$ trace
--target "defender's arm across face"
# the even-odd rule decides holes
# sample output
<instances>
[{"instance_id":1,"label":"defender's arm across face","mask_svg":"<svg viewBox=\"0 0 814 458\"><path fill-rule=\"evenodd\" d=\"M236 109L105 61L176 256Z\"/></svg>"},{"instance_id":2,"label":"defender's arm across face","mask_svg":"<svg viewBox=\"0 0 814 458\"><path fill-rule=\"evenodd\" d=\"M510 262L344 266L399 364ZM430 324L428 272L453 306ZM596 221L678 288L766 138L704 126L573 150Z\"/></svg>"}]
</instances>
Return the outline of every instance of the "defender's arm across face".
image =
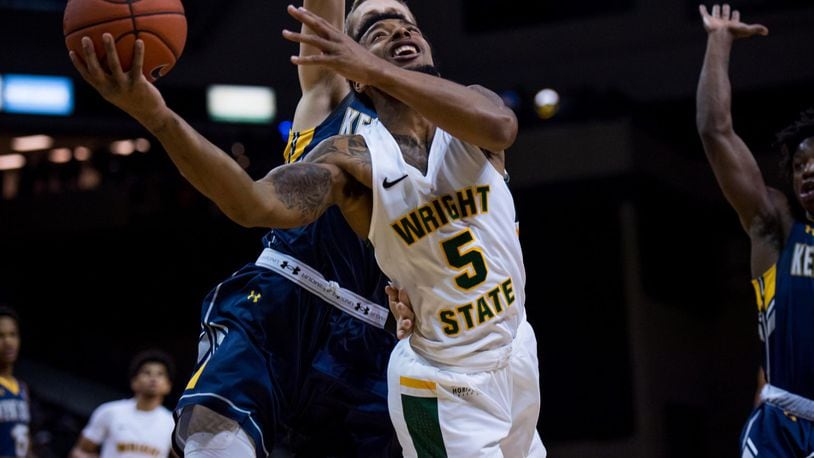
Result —
<instances>
[{"instance_id":1,"label":"defender's arm across face","mask_svg":"<svg viewBox=\"0 0 814 458\"><path fill-rule=\"evenodd\" d=\"M375 87L406 104L426 118L459 139L491 151L503 151L513 144L517 134L517 119L512 110L505 106L499 98L491 97L480 91L434 76L402 68L376 56L332 25L308 11L289 6L288 11L290 15L314 31L316 35L305 35L284 30L284 37L292 41L313 46L322 50L322 54L292 58L292 62L300 66L324 66L359 84ZM360 41L368 39L364 33Z\"/></svg>"}]
</instances>

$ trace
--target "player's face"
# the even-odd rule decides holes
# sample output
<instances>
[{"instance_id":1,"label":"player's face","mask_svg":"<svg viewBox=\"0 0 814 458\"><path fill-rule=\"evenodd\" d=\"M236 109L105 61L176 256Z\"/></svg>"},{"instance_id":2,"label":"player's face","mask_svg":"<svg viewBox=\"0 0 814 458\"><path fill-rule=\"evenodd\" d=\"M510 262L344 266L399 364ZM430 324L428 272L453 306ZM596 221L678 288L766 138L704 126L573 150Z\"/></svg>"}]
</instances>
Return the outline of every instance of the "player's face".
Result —
<instances>
[{"instance_id":1,"label":"player's face","mask_svg":"<svg viewBox=\"0 0 814 458\"><path fill-rule=\"evenodd\" d=\"M412 22L403 18L389 18L383 16L375 22L371 23L369 27L362 31L359 42L372 53L402 68L417 70L428 67L433 67L433 61L429 44L418 27Z\"/></svg>"},{"instance_id":2,"label":"player's face","mask_svg":"<svg viewBox=\"0 0 814 458\"><path fill-rule=\"evenodd\" d=\"M0 363L7 365L16 362L20 345L20 339L17 324L15 320L9 317L0 317Z\"/></svg>"},{"instance_id":3,"label":"player's face","mask_svg":"<svg viewBox=\"0 0 814 458\"><path fill-rule=\"evenodd\" d=\"M794 155L792 164L793 168L793 182L794 190L802 206L809 216L814 216L814 137L809 137L801 142Z\"/></svg>"},{"instance_id":4,"label":"player's face","mask_svg":"<svg viewBox=\"0 0 814 458\"><path fill-rule=\"evenodd\" d=\"M131 382L131 387L134 393L153 397L160 396L166 396L171 391L171 385L166 367L162 364L157 362L148 362L143 364L138 372Z\"/></svg>"}]
</instances>

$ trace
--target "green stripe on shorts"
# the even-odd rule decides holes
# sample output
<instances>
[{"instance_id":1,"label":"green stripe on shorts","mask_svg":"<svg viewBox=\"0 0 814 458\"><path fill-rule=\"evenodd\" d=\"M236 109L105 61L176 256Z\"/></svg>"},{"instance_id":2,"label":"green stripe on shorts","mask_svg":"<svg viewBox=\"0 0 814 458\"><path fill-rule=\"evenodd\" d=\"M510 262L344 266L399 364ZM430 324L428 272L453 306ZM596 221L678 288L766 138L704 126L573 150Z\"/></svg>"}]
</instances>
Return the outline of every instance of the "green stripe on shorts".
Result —
<instances>
[{"instance_id":1,"label":"green stripe on shorts","mask_svg":"<svg viewBox=\"0 0 814 458\"><path fill-rule=\"evenodd\" d=\"M417 397L401 394L405 422L419 458L434 458L447 457L440 426L438 411L438 400L434 397L427 398L423 397Z\"/></svg>"}]
</instances>

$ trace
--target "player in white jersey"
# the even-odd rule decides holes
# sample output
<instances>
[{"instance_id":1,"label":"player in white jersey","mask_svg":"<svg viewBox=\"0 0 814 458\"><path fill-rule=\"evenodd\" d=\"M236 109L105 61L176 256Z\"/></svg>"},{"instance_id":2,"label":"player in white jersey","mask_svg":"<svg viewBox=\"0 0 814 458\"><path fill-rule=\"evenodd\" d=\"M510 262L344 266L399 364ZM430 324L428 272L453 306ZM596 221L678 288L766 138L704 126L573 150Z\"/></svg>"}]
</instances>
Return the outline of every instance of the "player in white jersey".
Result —
<instances>
[{"instance_id":1,"label":"player in white jersey","mask_svg":"<svg viewBox=\"0 0 814 458\"><path fill-rule=\"evenodd\" d=\"M116 458L169 457L171 448L171 436L174 425L172 413L162 405L165 396L170 392L171 386L172 360L165 353L157 351L146 351L135 356L131 364L131 387L135 397L104 403L96 408L71 453L71 458L83 458L87 457Z\"/></svg>"},{"instance_id":2,"label":"player in white jersey","mask_svg":"<svg viewBox=\"0 0 814 458\"><path fill-rule=\"evenodd\" d=\"M524 315L525 275L516 227L513 200L504 179L504 150L513 142L517 127L514 115L495 94L482 88L463 88L436 77L429 45L416 25L402 17L368 14L347 30L369 53L305 11L290 10L293 16L317 32L318 39L287 32L286 38L320 47L323 55L293 60L300 65L322 64L353 81L354 89L370 97L379 116L361 136L329 138L314 150L312 168L278 168L267 177L273 193L287 208L271 209L267 222L275 225L307 215L325 205L338 204L353 228L372 242L381 269L410 295L416 314L414 335L400 342L392 354L388 371L389 409L406 456L545 456L545 450L535 429L539 410L539 379L535 336ZM491 101L491 113L474 110L449 118L449 110L471 104L481 96ZM425 84L437 86L437 97L418 96L411 89ZM322 193L303 174L330 185ZM312 200L296 199L310 189ZM360 183L371 191L361 193L356 187ZM302 188L292 193L289 186Z\"/></svg>"},{"instance_id":3,"label":"player in white jersey","mask_svg":"<svg viewBox=\"0 0 814 458\"><path fill-rule=\"evenodd\" d=\"M416 402L389 406L407 456L546 456L535 427L539 408L538 370L535 339L523 313L524 281L520 258L507 262L519 252L516 239L502 236L514 230L514 218L493 218L485 211L471 212L464 218L457 214L478 237L495 230L501 235L487 237L501 244L489 248L461 239L448 243L448 254L434 253L432 261L450 265L432 284L449 281L464 289L475 286L479 294L470 297L477 315L444 316L458 321L462 346L477 346L485 352L483 358L464 358L453 345L439 345L445 355L457 353L461 357L434 363L413 352L408 340L398 346L405 354L393 353L388 378L395 374L399 385L402 377ZM347 34L302 8L289 7L289 13L315 34L284 31L286 39L316 47L323 52L291 58L296 65L322 65L349 79L355 92L370 99L383 126L389 130L407 163L429 178L428 159L440 155L443 163L447 145L429 148L449 136L459 139L468 154L479 154L482 174L461 177L477 188L484 178L500 177L504 169L504 150L514 142L517 130L517 118L495 93L479 87L467 87L439 78L433 64L430 47L413 21L393 8L382 11L374 7L376 0L354 2ZM120 70L114 46L108 42L108 63L120 80L105 76L90 49L83 50L90 67L76 66L93 85L106 91L106 98L138 119L160 139L180 168L211 184L211 191L233 220L249 227L292 228L312 222L333 205L337 205L354 232L364 239L371 234L374 194L409 182L397 176L374 185L371 160L388 151L371 151L360 135L331 137L312 150L304 160L276 168L256 182L221 151L204 147L187 133L183 121L165 107L152 88L127 84L143 62L143 49L137 46L131 75ZM419 295L433 293L404 282L403 286L417 304ZM495 278L503 279L497 292L502 310L491 299ZM422 304L414 325L428 329L434 325L424 322ZM420 270L425 267L415 258L397 260ZM479 310L481 297L494 315L491 319ZM480 317L483 327L470 338L468 333ZM488 285L473 284L486 269ZM465 302L449 304L457 314ZM473 189L473 198L483 199L484 192ZM492 362L472 369L464 364ZM440 194L442 209L450 204ZM494 208L481 201L479 209ZM490 265L492 254L499 263ZM382 265L384 272L396 268ZM474 319L469 328L466 316ZM173 148L182 143L190 148ZM482 266L476 265L479 252ZM417 277L414 271L406 281Z\"/></svg>"}]
</instances>

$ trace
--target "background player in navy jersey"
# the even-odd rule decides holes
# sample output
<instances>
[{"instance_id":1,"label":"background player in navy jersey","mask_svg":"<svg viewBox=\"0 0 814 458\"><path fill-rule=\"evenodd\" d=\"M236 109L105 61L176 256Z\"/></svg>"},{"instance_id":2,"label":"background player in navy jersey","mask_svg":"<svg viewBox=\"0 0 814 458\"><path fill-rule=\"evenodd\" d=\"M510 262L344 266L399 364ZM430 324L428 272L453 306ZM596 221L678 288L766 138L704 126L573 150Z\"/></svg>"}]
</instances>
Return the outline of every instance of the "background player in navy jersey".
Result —
<instances>
[{"instance_id":1,"label":"background player in navy jersey","mask_svg":"<svg viewBox=\"0 0 814 458\"><path fill-rule=\"evenodd\" d=\"M14 377L14 366L18 357L20 346L20 338L18 318L16 312L9 307L0 305L0 457L26 457L30 452L30 436L29 432L30 414L30 407L28 391L25 384Z\"/></svg>"},{"instance_id":2,"label":"background player in navy jersey","mask_svg":"<svg viewBox=\"0 0 814 458\"><path fill-rule=\"evenodd\" d=\"M800 120L778 134L777 145L784 159L784 171L790 179L795 198L792 202L780 191L767 186L756 161L748 147L734 131L731 115L731 86L727 75L731 46L736 39L769 34L764 26L741 23L739 13L726 5L714 5L711 13L702 5L700 9L704 27L708 34L706 54L697 92L697 126L709 161L724 195L736 211L743 227L751 239L751 267L759 314L759 334L763 344L763 367L766 383L760 391L760 403L748 420L743 430L740 445L742 457L814 457L814 321L814 112L809 111Z\"/></svg>"},{"instance_id":3,"label":"background player in navy jersey","mask_svg":"<svg viewBox=\"0 0 814 458\"><path fill-rule=\"evenodd\" d=\"M366 316L385 302L385 279L377 267L370 248L353 234L336 209L332 209L311 225L272 232L264 241L265 249L256 263L248 264L214 289L203 303L198 365L178 403L176 447L190 456L268 456L274 443L285 435L294 451L306 456L335 455L380 456L399 452L386 409L386 363L395 339L380 328L384 321ZM252 191L245 181L223 181L226 171L248 179L243 170L227 155L199 135L189 125L167 108L157 90L136 72L138 64L128 73L121 72L115 51L109 54L110 72L104 72L92 52L84 56L88 66L71 56L78 70L106 99L125 110L157 136L185 177L236 222L251 227ZM373 113L355 98L345 96L350 92L346 81L314 66L299 73L304 92L295 117L295 128L286 151L286 162L299 161L321 139L341 132L350 133L372 119ZM395 0L369 0L364 10L413 17L406 5ZM309 1L307 5L341 25L343 1ZM317 290L306 290L298 279L305 275L323 281ZM345 314L328 304L342 305L342 300L356 305ZM143 57L143 43L137 41L135 55ZM309 46L303 45L300 52L307 58ZM113 50L110 36L104 45ZM303 128L321 122L314 130ZM85 51L92 51L87 38Z\"/></svg>"}]
</instances>

